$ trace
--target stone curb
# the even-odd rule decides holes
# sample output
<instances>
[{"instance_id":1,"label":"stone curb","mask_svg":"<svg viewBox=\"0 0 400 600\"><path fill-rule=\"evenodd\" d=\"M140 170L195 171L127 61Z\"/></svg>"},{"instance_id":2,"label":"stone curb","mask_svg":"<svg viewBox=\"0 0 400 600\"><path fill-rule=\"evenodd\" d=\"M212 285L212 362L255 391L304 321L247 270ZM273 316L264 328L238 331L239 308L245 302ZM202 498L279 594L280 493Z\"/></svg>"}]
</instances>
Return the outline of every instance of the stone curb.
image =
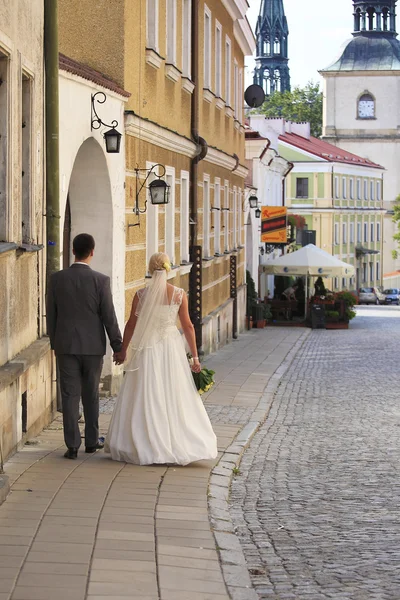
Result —
<instances>
[{"instance_id":1,"label":"stone curb","mask_svg":"<svg viewBox=\"0 0 400 600\"><path fill-rule=\"evenodd\" d=\"M10 488L9 477L4 474L0 474L0 505L5 501L7 497L10 490Z\"/></svg>"},{"instance_id":2,"label":"stone curb","mask_svg":"<svg viewBox=\"0 0 400 600\"><path fill-rule=\"evenodd\" d=\"M258 600L258 595L252 586L243 551L237 537L229 511L229 496L232 477L240 465L243 454L255 434L267 418L282 378L289 368L298 352L312 330L306 330L298 340L271 377L262 395L247 424L241 429L232 443L223 454L211 473L209 484L209 498L208 502L210 520L220 558L221 566L226 587L232 600Z\"/></svg>"}]
</instances>

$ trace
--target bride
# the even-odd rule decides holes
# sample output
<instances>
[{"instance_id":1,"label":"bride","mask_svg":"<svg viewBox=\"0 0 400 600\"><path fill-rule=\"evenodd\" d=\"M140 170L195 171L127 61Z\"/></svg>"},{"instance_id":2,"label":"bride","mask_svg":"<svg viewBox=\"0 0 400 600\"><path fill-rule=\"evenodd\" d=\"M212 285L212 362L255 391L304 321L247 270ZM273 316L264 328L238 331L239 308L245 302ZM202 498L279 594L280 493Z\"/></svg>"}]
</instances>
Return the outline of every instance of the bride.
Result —
<instances>
[{"instance_id":1,"label":"bride","mask_svg":"<svg viewBox=\"0 0 400 600\"><path fill-rule=\"evenodd\" d=\"M192 371L199 372L201 368L197 353L194 329L189 317L187 297L184 290L167 283L167 273L170 269L169 257L163 253L156 253L150 258L149 271L152 276L149 286L138 291L133 300L131 314L124 331L122 351L114 356L117 364L122 364L126 358L127 349L132 339L132 356L126 369L126 375L113 414L105 444L105 451L111 454L111 459L142 465L169 463L183 465L203 459L214 459L217 455L217 441L207 414L196 388L190 370L182 337L176 325L178 317L193 357Z\"/></svg>"}]
</instances>

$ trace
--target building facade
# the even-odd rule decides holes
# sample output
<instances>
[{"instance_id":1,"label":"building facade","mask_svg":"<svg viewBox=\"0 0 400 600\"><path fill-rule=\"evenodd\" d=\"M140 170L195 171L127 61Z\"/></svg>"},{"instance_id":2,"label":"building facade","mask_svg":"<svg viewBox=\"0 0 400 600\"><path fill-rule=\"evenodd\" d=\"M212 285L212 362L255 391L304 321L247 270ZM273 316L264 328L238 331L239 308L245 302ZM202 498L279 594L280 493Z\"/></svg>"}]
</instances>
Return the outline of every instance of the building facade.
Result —
<instances>
[{"instance_id":1,"label":"building facade","mask_svg":"<svg viewBox=\"0 0 400 600\"><path fill-rule=\"evenodd\" d=\"M400 269L400 261L393 258L392 253L396 246L393 240L395 229L392 219L393 203L400 192L400 175L398 167L400 156L400 98L399 93L400 51L400 42L397 38L396 25L396 0L381 2L361 0L353 0L354 22L353 39L347 43L339 58L329 66L321 71L324 81L324 94L323 139L336 145L345 150L368 158L372 161L382 164L385 168L385 188L384 195L387 212L384 222L383 247L383 269L385 273ZM400 278L396 286L400 286Z\"/></svg>"},{"instance_id":2,"label":"building facade","mask_svg":"<svg viewBox=\"0 0 400 600\"><path fill-rule=\"evenodd\" d=\"M267 119L267 124L279 135L278 142L279 154L295 165L286 179L286 205L290 214L301 215L305 220L307 228L316 232L316 245L340 259L355 266L357 276L352 279L336 279L329 281L327 287L333 291L339 291L345 289L354 290L360 287L382 285L382 259L384 207L383 186L384 168L379 165L311 136L309 124L298 124L286 122L282 119Z\"/></svg>"},{"instance_id":3,"label":"building facade","mask_svg":"<svg viewBox=\"0 0 400 600\"><path fill-rule=\"evenodd\" d=\"M231 339L244 325L245 299L245 266L243 210L245 169L243 106L244 56L253 52L255 45L254 38L245 16L246 5L240 1L228 0L205 2L201 0L140 0L134 3L121 0L113 4L112 9L104 3L105 12L92 10L94 3L60 0L60 51L69 58L101 73L129 94L124 109L125 186L124 231L124 318L128 317L134 293L146 283L148 257L156 251L164 251L170 256L173 267L169 276L172 283L187 290L200 348L206 352L216 349ZM170 189L169 204L152 206L148 191L149 182L158 177L165 179Z\"/></svg>"},{"instance_id":4,"label":"building facade","mask_svg":"<svg viewBox=\"0 0 400 600\"><path fill-rule=\"evenodd\" d=\"M0 142L1 150L0 203L0 276L2 280L0 323L0 456L5 460L29 435L35 435L52 419L55 395L53 365L48 337L44 337L45 209L44 72L44 9L42 0L11 0L2 2L0 6Z\"/></svg>"}]
</instances>

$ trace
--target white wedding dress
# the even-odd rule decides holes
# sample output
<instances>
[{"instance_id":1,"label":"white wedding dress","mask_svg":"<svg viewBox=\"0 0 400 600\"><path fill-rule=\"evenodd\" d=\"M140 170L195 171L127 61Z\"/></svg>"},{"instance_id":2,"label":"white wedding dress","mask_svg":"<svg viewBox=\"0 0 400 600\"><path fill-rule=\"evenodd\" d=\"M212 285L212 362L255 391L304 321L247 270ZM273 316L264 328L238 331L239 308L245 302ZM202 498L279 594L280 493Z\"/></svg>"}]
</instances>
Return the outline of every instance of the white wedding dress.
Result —
<instances>
[{"instance_id":1,"label":"white wedding dress","mask_svg":"<svg viewBox=\"0 0 400 600\"><path fill-rule=\"evenodd\" d=\"M170 463L184 465L203 459L214 459L217 455L217 440L200 396L197 391L187 358L183 339L177 327L177 318L184 290L174 287L171 303L158 307L157 314L153 314L152 333L145 346L138 356L135 370L127 371L114 411L106 441L105 449L114 460L143 465ZM145 289L138 292L139 297L147 291Z\"/></svg>"}]
</instances>

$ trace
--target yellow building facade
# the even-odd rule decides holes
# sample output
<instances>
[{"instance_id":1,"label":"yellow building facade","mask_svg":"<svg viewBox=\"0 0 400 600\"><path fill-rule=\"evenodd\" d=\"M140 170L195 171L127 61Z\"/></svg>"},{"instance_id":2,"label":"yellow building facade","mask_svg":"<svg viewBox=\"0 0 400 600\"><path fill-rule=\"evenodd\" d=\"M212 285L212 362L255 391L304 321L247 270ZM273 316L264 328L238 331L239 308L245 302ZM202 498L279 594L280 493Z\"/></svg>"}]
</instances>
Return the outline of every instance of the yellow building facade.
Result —
<instances>
[{"instance_id":1,"label":"yellow building facade","mask_svg":"<svg viewBox=\"0 0 400 600\"><path fill-rule=\"evenodd\" d=\"M124 146L126 159L125 264L125 319L128 315L135 292L145 285L148 259L155 252L164 250L170 257L173 266L169 281L187 291L200 347L207 353L228 342L244 325L245 290L244 222L243 218L245 169L244 146L244 56L253 52L254 38L245 16L246 3L232 0L213 0L206 3L202 0L119 0L111 4L103 1L93 11L93 1L60 0L60 51L109 77L130 94L125 106ZM169 204L156 206L151 204L148 189L149 182L157 176L164 178L169 187ZM196 274L192 267L193 259L196 263Z\"/></svg>"}]
</instances>

